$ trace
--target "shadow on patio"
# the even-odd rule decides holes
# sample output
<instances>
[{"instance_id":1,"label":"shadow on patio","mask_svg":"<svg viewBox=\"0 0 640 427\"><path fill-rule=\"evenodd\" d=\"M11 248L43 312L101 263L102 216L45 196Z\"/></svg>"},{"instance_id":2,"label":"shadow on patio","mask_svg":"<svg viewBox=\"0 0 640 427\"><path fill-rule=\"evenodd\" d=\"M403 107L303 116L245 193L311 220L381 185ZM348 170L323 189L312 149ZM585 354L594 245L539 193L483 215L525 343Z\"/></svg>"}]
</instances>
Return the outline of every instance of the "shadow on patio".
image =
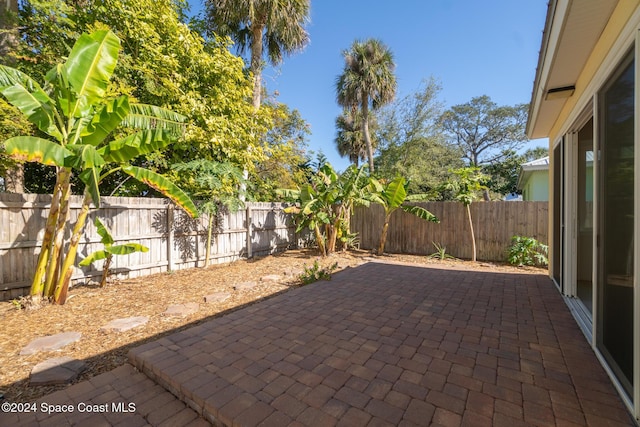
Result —
<instances>
[{"instance_id":1,"label":"shadow on patio","mask_svg":"<svg viewBox=\"0 0 640 427\"><path fill-rule=\"evenodd\" d=\"M142 396L148 387L158 388L158 393L167 393L148 379L155 381L210 421L224 425L308 425L312 426L423 425L517 426L522 425L633 425L633 422L556 289L546 276L442 269L373 262L335 274L332 282L321 282L300 288L135 348L130 353L130 362L149 378L126 366L95 378L91 385L81 383L44 398L39 402L134 402L139 413ZM152 424L179 422L178 414L186 414L184 420L203 422L170 397L156 398L154 416L137 417ZM130 425L133 414L90 413L92 426L98 418L110 424ZM12 418L12 423L26 424L36 419L49 426L52 419L28 414ZM57 414L58 420L89 422L88 414ZM110 387L99 394L100 381ZM174 418L157 416L164 411ZM147 402L156 393L148 391Z\"/></svg>"}]
</instances>

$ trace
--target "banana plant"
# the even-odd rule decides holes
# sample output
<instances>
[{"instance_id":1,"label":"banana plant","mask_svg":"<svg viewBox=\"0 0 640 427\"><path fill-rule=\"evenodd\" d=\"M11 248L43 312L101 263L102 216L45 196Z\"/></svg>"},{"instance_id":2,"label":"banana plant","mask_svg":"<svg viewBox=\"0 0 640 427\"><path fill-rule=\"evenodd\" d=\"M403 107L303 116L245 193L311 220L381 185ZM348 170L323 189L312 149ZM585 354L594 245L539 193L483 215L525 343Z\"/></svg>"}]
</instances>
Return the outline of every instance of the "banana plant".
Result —
<instances>
[{"instance_id":1,"label":"banana plant","mask_svg":"<svg viewBox=\"0 0 640 427\"><path fill-rule=\"evenodd\" d=\"M295 190L277 190L279 194L292 201L296 202L296 205L285 209L285 212L296 214L298 221L298 232L305 228L313 230L321 255L325 256L335 251L337 239L342 235L348 232L350 216L354 206L362 205L368 206L376 190L370 177L366 173L366 166L359 168L351 166L341 174L336 173L331 164L325 163L313 177L311 183L306 184Z\"/></svg>"},{"instance_id":2,"label":"banana plant","mask_svg":"<svg viewBox=\"0 0 640 427\"><path fill-rule=\"evenodd\" d=\"M383 206L385 213L384 224L381 233L377 254L383 255L391 216L398 208L404 211L427 221L438 223L439 219L429 211L419 206L406 204L408 202L426 200L429 195L423 194L408 195L407 189L409 184L404 177L398 175L392 180L386 183L377 182L377 186L380 190L377 194L375 200Z\"/></svg>"},{"instance_id":3,"label":"banana plant","mask_svg":"<svg viewBox=\"0 0 640 427\"><path fill-rule=\"evenodd\" d=\"M134 158L165 147L178 138L182 131L184 117L169 110L149 105L130 103L127 96L109 97L106 92L116 65L121 42L112 31L99 30L79 37L64 63L57 65L48 72L43 87L27 75L13 68L0 65L0 92L7 101L19 109L47 138L32 136L18 136L4 141L4 153L17 160L35 162L57 167L57 176L40 252L30 291L31 295L53 299L55 303L64 304L76 257L79 242L92 202L96 209L100 207L99 183L107 176L119 170L147 184L168 197L192 216L197 216L195 205L183 191L161 175L129 164ZM65 232L69 227L69 197L71 193L71 175L76 173L85 186L82 207L72 231L68 251L62 254ZM137 131L125 137L114 139L113 132L124 127Z\"/></svg>"},{"instance_id":4,"label":"banana plant","mask_svg":"<svg viewBox=\"0 0 640 427\"><path fill-rule=\"evenodd\" d=\"M90 254L79 263L79 266L87 266L99 260L105 260L103 266L100 287L104 287L106 283L109 274L110 268L114 255L126 255L138 252L148 252L149 248L137 243L128 243L120 245L114 245L115 241L109 228L96 217L94 224L100 237L104 248Z\"/></svg>"}]
</instances>

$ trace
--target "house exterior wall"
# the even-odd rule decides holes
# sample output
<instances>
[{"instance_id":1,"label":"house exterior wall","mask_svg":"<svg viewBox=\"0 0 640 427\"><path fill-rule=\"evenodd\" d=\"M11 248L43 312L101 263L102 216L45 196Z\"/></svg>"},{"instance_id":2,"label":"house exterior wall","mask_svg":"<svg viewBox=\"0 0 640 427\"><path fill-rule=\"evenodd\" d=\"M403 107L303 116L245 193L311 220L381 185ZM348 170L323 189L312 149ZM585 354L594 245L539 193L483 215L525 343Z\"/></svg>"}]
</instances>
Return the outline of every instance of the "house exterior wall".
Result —
<instances>
[{"instance_id":1,"label":"house exterior wall","mask_svg":"<svg viewBox=\"0 0 640 427\"><path fill-rule=\"evenodd\" d=\"M618 3L609 21L597 43L575 85L575 92L567 101L564 106L549 134L550 152L553 156L553 144L564 131L572 114L577 109L581 109L585 97L591 97L592 90L589 84L593 81L596 74L602 67L607 56L620 36L623 29L636 9L640 8L640 0L623 0Z\"/></svg>"},{"instance_id":2,"label":"house exterior wall","mask_svg":"<svg viewBox=\"0 0 640 427\"><path fill-rule=\"evenodd\" d=\"M633 300L632 320L625 318L625 329L631 330L624 339L633 344L633 377L630 386L625 386L620 370L612 361L615 357L607 354L603 337L617 335L605 329L602 312L603 288L611 287L615 276L608 277L602 260L604 251L599 250L606 227L594 217L594 231L588 237L588 241L580 241L580 228L575 226L575 220L578 191L575 183L576 133L584 123L584 117L590 115L594 118L595 153L608 145L601 131L601 93L620 66L627 53L635 46L635 184L640 185L640 92L637 88L640 83L640 46L640 0L619 0L614 10L577 79L574 94L567 99L548 132L550 160L548 179L549 199L549 260L558 256L562 266L557 275L550 268L550 276L554 278L561 277L562 282L558 283L561 292L568 296L568 303L577 300L578 281L583 279L593 280L593 304L587 320L574 310L576 318L636 419L640 420L640 281L638 277L640 269L640 191L635 190L635 223L628 231L635 239L634 262L632 277L633 296L624 301ZM595 177L593 167L586 170L587 194L595 195L582 202L592 202L595 215L599 215L597 205L602 204L603 196L598 193L598 182L602 185L607 176L599 177L601 170L596 166ZM579 265L576 253L578 246L582 249L592 247L594 265ZM557 197L553 192L561 186L565 193ZM562 236L558 241L553 238L559 229ZM565 176L554 176L559 170ZM553 167L562 163L562 168ZM560 152L562 158L556 158ZM560 200L561 205L554 206Z\"/></svg>"},{"instance_id":3,"label":"house exterior wall","mask_svg":"<svg viewBox=\"0 0 640 427\"><path fill-rule=\"evenodd\" d=\"M539 171L533 171L523 187L523 201L549 201L549 170L541 170Z\"/></svg>"}]
</instances>

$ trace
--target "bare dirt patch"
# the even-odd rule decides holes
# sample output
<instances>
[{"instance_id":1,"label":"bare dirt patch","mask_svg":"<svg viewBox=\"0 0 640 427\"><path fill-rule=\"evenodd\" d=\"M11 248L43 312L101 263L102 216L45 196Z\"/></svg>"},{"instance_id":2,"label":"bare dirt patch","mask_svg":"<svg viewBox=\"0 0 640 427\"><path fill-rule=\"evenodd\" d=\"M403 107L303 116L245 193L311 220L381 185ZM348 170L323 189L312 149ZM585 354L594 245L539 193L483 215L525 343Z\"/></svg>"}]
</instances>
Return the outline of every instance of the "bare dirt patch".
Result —
<instances>
[{"instance_id":1,"label":"bare dirt patch","mask_svg":"<svg viewBox=\"0 0 640 427\"><path fill-rule=\"evenodd\" d=\"M66 386L29 386L29 373L35 365L49 358L65 356L84 361L89 368L75 381L82 381L101 373L111 370L125 363L127 352L134 347L180 329L192 326L243 306L301 285L299 274L312 266L316 259L323 268L338 262L338 271L373 260L429 265L440 268L459 268L486 271L546 274L546 270L533 268L520 268L498 264L455 260L437 261L424 256L400 255L371 256L367 251L355 251L336 254L321 260L314 252L296 250L277 255L227 264L160 274L110 283L106 287L80 286L72 289L67 303L63 306L48 305L36 310L19 310L10 302L0 302L0 394L9 402L30 402ZM25 356L20 356L20 350L35 338L70 331L83 333L80 340L54 352L43 352ZM113 320L134 316L149 316L148 324L119 333L100 331L102 327ZM162 315L170 304L199 303L199 311L183 318ZM204 297L216 293L229 293L229 297L223 301L204 303ZM247 289L233 289L236 284L254 281L257 285ZM278 281L260 279L270 275L281 276Z\"/></svg>"}]
</instances>

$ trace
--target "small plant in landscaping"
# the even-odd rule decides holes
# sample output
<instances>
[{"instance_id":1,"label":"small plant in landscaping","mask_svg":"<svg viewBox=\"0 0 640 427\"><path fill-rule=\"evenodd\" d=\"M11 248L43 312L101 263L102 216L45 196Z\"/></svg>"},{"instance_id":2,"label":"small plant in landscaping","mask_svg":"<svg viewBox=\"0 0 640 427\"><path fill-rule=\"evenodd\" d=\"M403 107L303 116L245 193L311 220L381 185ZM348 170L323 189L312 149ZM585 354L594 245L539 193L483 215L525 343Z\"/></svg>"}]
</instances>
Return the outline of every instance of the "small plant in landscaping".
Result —
<instances>
[{"instance_id":1,"label":"small plant in landscaping","mask_svg":"<svg viewBox=\"0 0 640 427\"><path fill-rule=\"evenodd\" d=\"M512 243L509 249L508 262L513 265L524 266L548 266L548 246L531 237L530 237L516 235L512 237Z\"/></svg>"},{"instance_id":2,"label":"small plant in landscaping","mask_svg":"<svg viewBox=\"0 0 640 427\"><path fill-rule=\"evenodd\" d=\"M321 267L317 259L311 267L304 267L304 271L300 275L299 277L303 285L310 284L319 280L330 280L331 278L332 272L338 268L338 262L326 267Z\"/></svg>"},{"instance_id":3,"label":"small plant in landscaping","mask_svg":"<svg viewBox=\"0 0 640 427\"><path fill-rule=\"evenodd\" d=\"M451 255L446 253L446 246L440 244L435 242L432 242L437 251L429 255L429 258L440 259L438 260L452 259L456 259L455 257Z\"/></svg>"},{"instance_id":4,"label":"small plant in landscaping","mask_svg":"<svg viewBox=\"0 0 640 427\"><path fill-rule=\"evenodd\" d=\"M149 248L137 243L129 243L118 245L114 245L114 240L110 231L97 217L94 223L101 238L104 249L92 253L79 263L80 266L87 266L96 261L100 260L104 260L102 276L100 284L100 287L105 287L113 257L113 255L126 255L138 252L148 252Z\"/></svg>"}]
</instances>

